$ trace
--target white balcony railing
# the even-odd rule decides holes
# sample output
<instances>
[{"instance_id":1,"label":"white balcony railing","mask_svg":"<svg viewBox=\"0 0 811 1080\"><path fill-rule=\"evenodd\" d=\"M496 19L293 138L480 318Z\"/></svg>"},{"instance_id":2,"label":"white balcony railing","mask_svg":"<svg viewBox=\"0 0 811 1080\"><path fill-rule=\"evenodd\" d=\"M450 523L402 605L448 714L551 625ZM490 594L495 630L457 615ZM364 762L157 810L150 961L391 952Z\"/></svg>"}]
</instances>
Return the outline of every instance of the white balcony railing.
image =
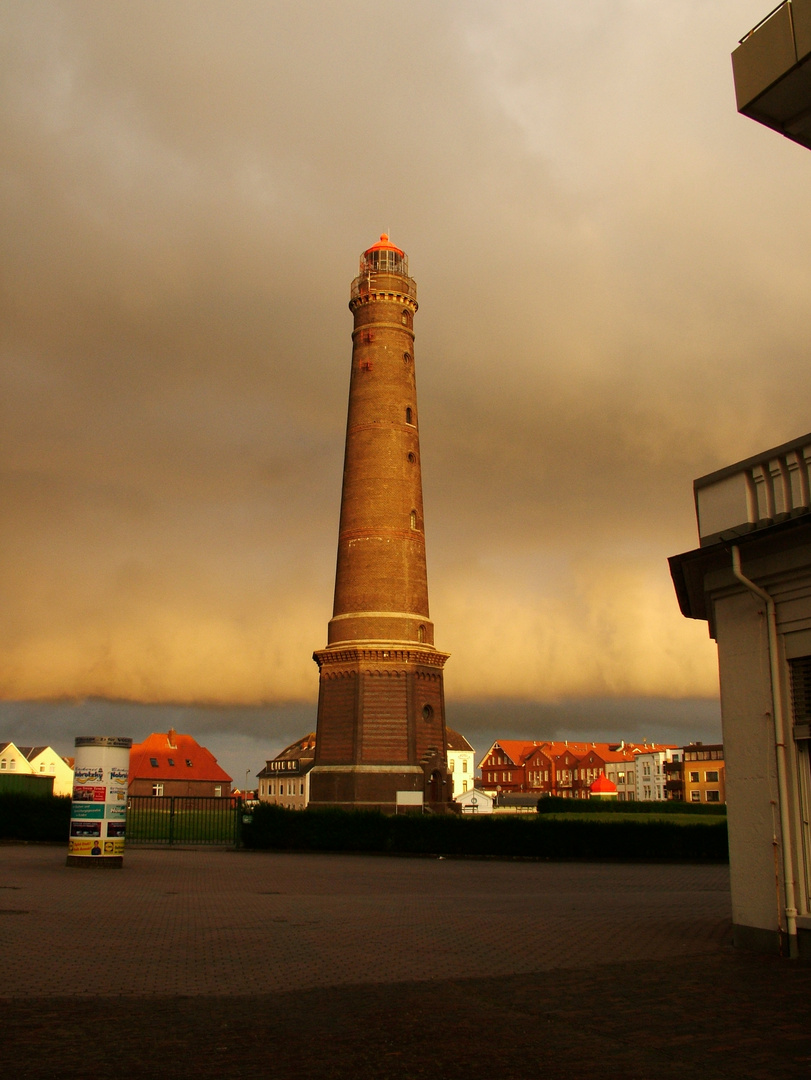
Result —
<instances>
[{"instance_id":1,"label":"white balcony railing","mask_svg":"<svg viewBox=\"0 0 811 1080\"><path fill-rule=\"evenodd\" d=\"M698 479L693 483L700 544L704 546L743 535L757 529L761 529L791 518L811 513L811 485L809 481L809 465L811 461L811 433L794 441Z\"/></svg>"}]
</instances>

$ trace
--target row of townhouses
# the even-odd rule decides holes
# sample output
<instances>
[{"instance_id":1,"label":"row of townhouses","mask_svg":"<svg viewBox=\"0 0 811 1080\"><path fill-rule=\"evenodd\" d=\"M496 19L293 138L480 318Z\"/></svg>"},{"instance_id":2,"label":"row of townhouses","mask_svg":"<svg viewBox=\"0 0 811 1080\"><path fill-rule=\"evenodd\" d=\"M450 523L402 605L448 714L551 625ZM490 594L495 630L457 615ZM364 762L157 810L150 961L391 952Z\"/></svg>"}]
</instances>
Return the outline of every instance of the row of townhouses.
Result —
<instances>
[{"instance_id":1,"label":"row of townhouses","mask_svg":"<svg viewBox=\"0 0 811 1080\"><path fill-rule=\"evenodd\" d=\"M603 776L615 786L618 801L655 801L674 800L709 803L725 803L723 746L696 743L681 748L675 745L595 742L499 740L492 745L480 762L482 788L492 794L519 793L580 799L588 798L593 782Z\"/></svg>"}]
</instances>

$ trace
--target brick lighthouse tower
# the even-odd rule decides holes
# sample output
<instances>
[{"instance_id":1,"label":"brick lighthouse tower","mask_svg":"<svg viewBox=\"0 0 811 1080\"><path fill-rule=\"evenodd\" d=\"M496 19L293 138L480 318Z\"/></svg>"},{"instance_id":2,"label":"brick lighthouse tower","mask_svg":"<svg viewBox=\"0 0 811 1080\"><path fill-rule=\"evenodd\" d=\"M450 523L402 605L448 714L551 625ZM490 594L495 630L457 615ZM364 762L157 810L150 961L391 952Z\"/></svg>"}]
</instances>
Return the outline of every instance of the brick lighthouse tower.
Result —
<instances>
[{"instance_id":1,"label":"brick lighthouse tower","mask_svg":"<svg viewBox=\"0 0 811 1080\"><path fill-rule=\"evenodd\" d=\"M415 281L408 276L408 257L383 234L379 242L361 254L359 276L352 282L349 308L355 317L333 615L329 623L327 648L313 653L320 672L315 766L310 776L310 804L393 809L398 805L443 807L451 797L446 768L443 667L449 655L435 650L433 625L429 617L414 350L413 319L418 307Z\"/></svg>"}]
</instances>

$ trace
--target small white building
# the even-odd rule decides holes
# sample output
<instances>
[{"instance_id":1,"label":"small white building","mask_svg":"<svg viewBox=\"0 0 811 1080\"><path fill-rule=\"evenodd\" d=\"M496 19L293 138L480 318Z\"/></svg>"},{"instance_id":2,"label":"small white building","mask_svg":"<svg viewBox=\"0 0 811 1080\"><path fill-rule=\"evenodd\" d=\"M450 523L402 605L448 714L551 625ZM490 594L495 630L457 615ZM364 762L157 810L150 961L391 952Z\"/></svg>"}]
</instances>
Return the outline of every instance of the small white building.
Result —
<instances>
[{"instance_id":1,"label":"small white building","mask_svg":"<svg viewBox=\"0 0 811 1080\"><path fill-rule=\"evenodd\" d=\"M471 787L466 791L458 795L455 800L461 808L463 814L489 814L493 813L495 800L493 796L481 789Z\"/></svg>"},{"instance_id":2,"label":"small white building","mask_svg":"<svg viewBox=\"0 0 811 1080\"><path fill-rule=\"evenodd\" d=\"M452 793L452 798L458 800L458 796L474 787L475 751L463 735L447 727L447 762L448 772L453 784Z\"/></svg>"},{"instance_id":3,"label":"small white building","mask_svg":"<svg viewBox=\"0 0 811 1080\"><path fill-rule=\"evenodd\" d=\"M257 792L259 802L282 806L289 809L304 809L309 805L310 773L314 764L316 737L315 732L311 732L283 750L273 759L267 760L265 767L257 773L258 787Z\"/></svg>"}]
</instances>

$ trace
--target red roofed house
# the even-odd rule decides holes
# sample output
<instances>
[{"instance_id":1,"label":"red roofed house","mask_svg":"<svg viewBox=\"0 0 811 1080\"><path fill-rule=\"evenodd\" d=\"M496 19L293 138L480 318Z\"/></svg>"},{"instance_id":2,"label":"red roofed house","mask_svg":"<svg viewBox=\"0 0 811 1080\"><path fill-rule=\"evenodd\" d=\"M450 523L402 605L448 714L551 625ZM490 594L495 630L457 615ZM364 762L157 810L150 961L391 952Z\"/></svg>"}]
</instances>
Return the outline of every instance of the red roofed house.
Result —
<instances>
[{"instance_id":1,"label":"red roofed house","mask_svg":"<svg viewBox=\"0 0 811 1080\"><path fill-rule=\"evenodd\" d=\"M167 733L152 733L141 743L131 746L128 787L129 795L230 797L232 780L218 764L214 756L191 736L177 733L173 728Z\"/></svg>"}]
</instances>

